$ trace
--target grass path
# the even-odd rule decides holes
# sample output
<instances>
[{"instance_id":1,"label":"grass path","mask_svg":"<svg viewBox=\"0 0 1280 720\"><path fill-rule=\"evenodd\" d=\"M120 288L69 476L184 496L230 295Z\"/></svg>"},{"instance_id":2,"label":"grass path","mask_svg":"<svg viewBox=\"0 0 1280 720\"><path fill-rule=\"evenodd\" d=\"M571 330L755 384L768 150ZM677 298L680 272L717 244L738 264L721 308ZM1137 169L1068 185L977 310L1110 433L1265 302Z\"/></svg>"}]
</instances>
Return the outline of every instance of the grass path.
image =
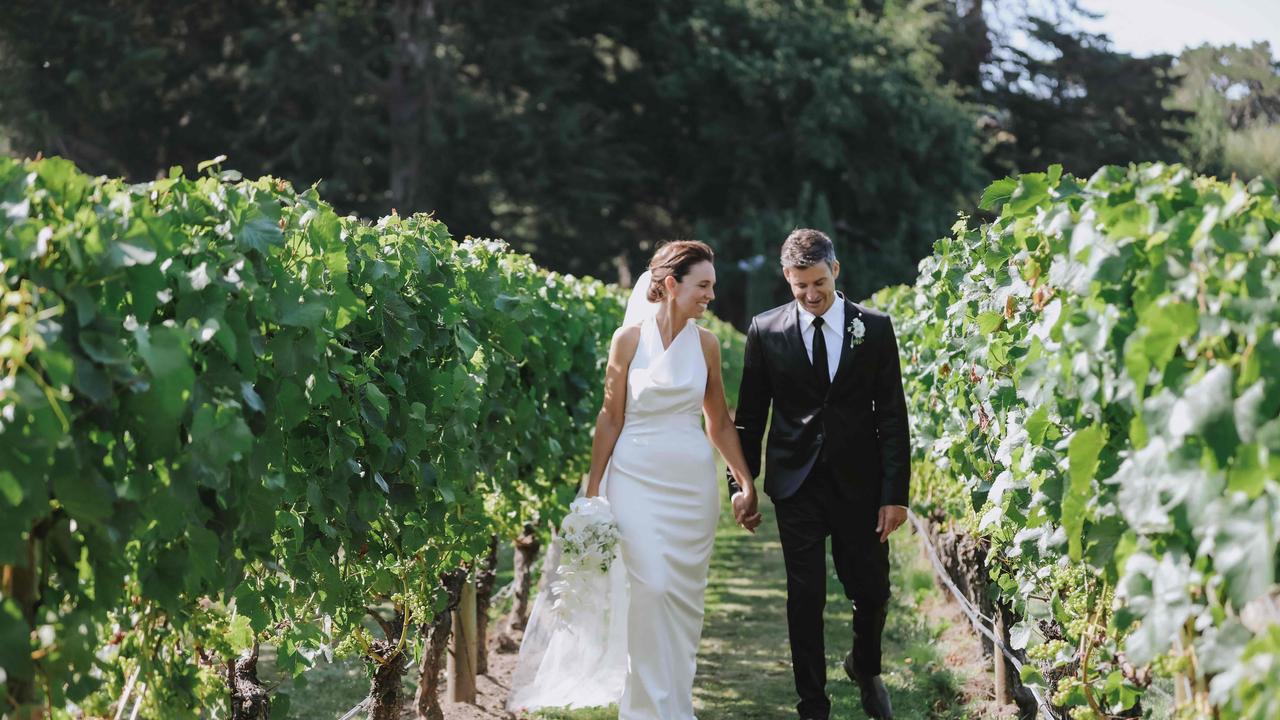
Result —
<instances>
[{"instance_id":1,"label":"grass path","mask_svg":"<svg viewBox=\"0 0 1280 720\"><path fill-rule=\"evenodd\" d=\"M733 525L725 497L710 571L706 615L695 684L695 703L699 720L776 720L796 717L785 613L785 571L771 502L762 502L764 521L754 536ZM990 684L977 640L955 607L947 604L921 551L920 539L910 534L908 525L894 534L891 547L893 596L884 639L884 675L898 718L905 720L986 720L1009 717L1008 708L992 708L986 700ZM350 659L316 666L297 682L275 677L269 649L263 657L266 676L294 691L289 718L335 718L358 702L369 689L362 664ZM845 678L840 663L851 642L850 606L829 566L828 599L825 617L829 693L833 700L832 720L860 720L864 717L855 686ZM536 715L539 720L617 720L616 707L575 711L545 711ZM445 718L503 718L506 713L477 713L469 706L445 706ZM509 552L500 561L500 584L510 580ZM406 700L411 698L416 678L413 672L405 674ZM509 678L494 677L501 688Z\"/></svg>"},{"instance_id":2,"label":"grass path","mask_svg":"<svg viewBox=\"0 0 1280 720\"><path fill-rule=\"evenodd\" d=\"M695 703L700 720L759 720L795 717L795 703L785 613L785 572L776 523L769 501L762 502L764 521L753 537L734 525L726 510L718 529L707 594L707 610L695 684ZM940 595L917 539L904 527L891 539L893 598L884 638L884 678L892 697L897 717L907 719L965 720L972 717L960 692L966 678L952 671L956 658L944 656L947 644L939 641L953 622L927 611L940 605ZM828 692L833 701L832 719L864 719L855 685L847 680L839 664L851 644L850 607L830 567L825 621L828 664ZM545 712L537 716L546 720L614 720L616 708Z\"/></svg>"}]
</instances>

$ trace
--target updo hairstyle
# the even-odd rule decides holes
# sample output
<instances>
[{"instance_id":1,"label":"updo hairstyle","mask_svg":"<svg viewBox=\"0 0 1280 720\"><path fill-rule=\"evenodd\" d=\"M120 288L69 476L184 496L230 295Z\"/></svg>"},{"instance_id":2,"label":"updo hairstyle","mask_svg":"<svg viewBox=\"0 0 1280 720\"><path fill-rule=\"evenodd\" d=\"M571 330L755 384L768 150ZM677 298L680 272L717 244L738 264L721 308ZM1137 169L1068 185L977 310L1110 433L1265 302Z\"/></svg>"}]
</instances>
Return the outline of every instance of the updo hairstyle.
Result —
<instances>
[{"instance_id":1,"label":"updo hairstyle","mask_svg":"<svg viewBox=\"0 0 1280 720\"><path fill-rule=\"evenodd\" d=\"M675 240L662 243L656 251L648 267L651 274L651 282L646 295L650 302L660 302L666 296L665 279L672 275L678 282L683 280L692 267L702 262L714 262L714 254L711 248L703 242L692 240Z\"/></svg>"}]
</instances>

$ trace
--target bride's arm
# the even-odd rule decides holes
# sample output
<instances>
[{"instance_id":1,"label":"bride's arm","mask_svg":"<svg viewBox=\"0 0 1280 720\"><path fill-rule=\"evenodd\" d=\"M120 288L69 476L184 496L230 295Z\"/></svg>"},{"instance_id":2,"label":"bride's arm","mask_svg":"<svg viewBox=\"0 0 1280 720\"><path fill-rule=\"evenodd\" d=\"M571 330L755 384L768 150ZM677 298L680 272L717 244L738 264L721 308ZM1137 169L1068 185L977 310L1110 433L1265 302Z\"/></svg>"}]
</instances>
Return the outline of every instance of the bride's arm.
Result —
<instances>
[{"instance_id":1,"label":"bride's arm","mask_svg":"<svg viewBox=\"0 0 1280 720\"><path fill-rule=\"evenodd\" d=\"M630 363L636 351L639 337L639 326L620 327L614 334L611 343L605 377L603 407L598 415L593 437L591 461L585 497L595 497L598 493L604 471L611 456L624 423L627 388L627 376Z\"/></svg>"},{"instance_id":2,"label":"bride's arm","mask_svg":"<svg viewBox=\"0 0 1280 720\"><path fill-rule=\"evenodd\" d=\"M699 328L702 347L708 370L708 377L703 409L707 425L707 433L712 443L724 458L734 478L749 498L754 499L755 492L753 479L740 443L739 435L728 409L722 373L721 353L718 338L709 331Z\"/></svg>"}]
</instances>

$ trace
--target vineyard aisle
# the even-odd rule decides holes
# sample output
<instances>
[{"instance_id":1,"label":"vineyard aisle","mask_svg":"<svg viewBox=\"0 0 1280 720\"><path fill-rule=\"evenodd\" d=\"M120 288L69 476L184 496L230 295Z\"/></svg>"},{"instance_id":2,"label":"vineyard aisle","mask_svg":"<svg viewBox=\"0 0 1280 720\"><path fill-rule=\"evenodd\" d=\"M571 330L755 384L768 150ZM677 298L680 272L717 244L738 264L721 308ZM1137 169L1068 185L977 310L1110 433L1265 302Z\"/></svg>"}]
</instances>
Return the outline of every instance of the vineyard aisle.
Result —
<instances>
[{"instance_id":1,"label":"vineyard aisle","mask_svg":"<svg viewBox=\"0 0 1280 720\"><path fill-rule=\"evenodd\" d=\"M765 520L753 537L735 526L727 511L727 498L713 557L695 695L699 720L771 720L794 717L794 699L785 616L785 577L781 547L770 501L761 502ZM990 703L991 681L979 644L959 610L938 590L918 539L904 529L893 536L894 600L885 635L885 681L891 691L897 717L915 719L975 720L1014 717L1012 707L1002 711ZM848 605L832 572L828 580L827 630L828 690L833 698L832 719L864 719L856 689L838 666L851 641ZM537 715L538 720L613 720L617 709L544 713Z\"/></svg>"},{"instance_id":2,"label":"vineyard aisle","mask_svg":"<svg viewBox=\"0 0 1280 720\"><path fill-rule=\"evenodd\" d=\"M727 499L722 499L724 511L713 557L695 697L699 720L773 720L795 716L785 617L785 573L771 503L761 503L765 520L754 537L736 527L727 512ZM892 547L894 600L885 635L885 680L892 693L897 717L912 720L991 720L1015 717L1012 707L1001 708L991 702L991 677L979 643L960 611L935 584L919 538L904 529L895 534ZM341 662L308 671L308 689L294 694L290 718L335 717L356 704L368 687L359 664ZM847 606L833 572L828 578L827 632L829 691L833 698L832 719L865 719L856 690L844 676L838 664L851 639ZM479 678L480 707L444 704L445 720L485 720L512 717L500 709L515 657L490 653L491 675ZM615 720L616 708L562 712L542 712L525 720ZM406 675L406 694L411 698L416 678Z\"/></svg>"}]
</instances>

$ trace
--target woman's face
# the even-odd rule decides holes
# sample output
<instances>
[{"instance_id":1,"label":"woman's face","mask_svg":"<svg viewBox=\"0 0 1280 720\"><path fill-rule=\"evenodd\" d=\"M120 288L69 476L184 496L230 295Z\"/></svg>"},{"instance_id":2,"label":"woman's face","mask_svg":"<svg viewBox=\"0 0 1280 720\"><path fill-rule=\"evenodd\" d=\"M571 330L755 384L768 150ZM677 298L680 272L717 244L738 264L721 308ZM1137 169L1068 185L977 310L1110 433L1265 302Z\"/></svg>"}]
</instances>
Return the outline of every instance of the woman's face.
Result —
<instances>
[{"instance_id":1,"label":"woman's face","mask_svg":"<svg viewBox=\"0 0 1280 720\"><path fill-rule=\"evenodd\" d=\"M706 311L709 304L715 297L714 289L716 276L713 264L709 261L702 261L691 267L683 279L678 281L672 276L665 280L668 296L682 314L692 317L699 317Z\"/></svg>"}]
</instances>

